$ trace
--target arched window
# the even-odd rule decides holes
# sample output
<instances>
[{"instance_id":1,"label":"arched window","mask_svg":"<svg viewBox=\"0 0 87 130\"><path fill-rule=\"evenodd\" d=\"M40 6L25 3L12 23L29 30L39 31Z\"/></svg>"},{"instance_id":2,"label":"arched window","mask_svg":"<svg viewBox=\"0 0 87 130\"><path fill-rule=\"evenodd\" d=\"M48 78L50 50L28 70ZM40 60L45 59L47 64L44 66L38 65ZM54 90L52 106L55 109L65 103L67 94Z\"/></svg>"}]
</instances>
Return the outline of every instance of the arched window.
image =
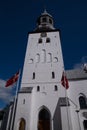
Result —
<instances>
[{"instance_id":1,"label":"arched window","mask_svg":"<svg viewBox=\"0 0 87 130\"><path fill-rule=\"evenodd\" d=\"M86 97L82 95L79 97L79 99L80 109L86 109L87 107L86 101Z\"/></svg>"},{"instance_id":2,"label":"arched window","mask_svg":"<svg viewBox=\"0 0 87 130\"><path fill-rule=\"evenodd\" d=\"M53 71L52 73L52 79L56 78L55 77L55 73Z\"/></svg>"},{"instance_id":3,"label":"arched window","mask_svg":"<svg viewBox=\"0 0 87 130\"><path fill-rule=\"evenodd\" d=\"M38 130L51 130L51 129L50 126L51 128L50 122L51 118L50 120L51 117L49 112L44 108L39 112L38 125Z\"/></svg>"},{"instance_id":4,"label":"arched window","mask_svg":"<svg viewBox=\"0 0 87 130\"><path fill-rule=\"evenodd\" d=\"M53 61L54 63L58 62L58 58L56 57L54 57Z\"/></svg>"},{"instance_id":5,"label":"arched window","mask_svg":"<svg viewBox=\"0 0 87 130\"><path fill-rule=\"evenodd\" d=\"M29 62L30 64L33 63L33 59L30 59Z\"/></svg>"},{"instance_id":6,"label":"arched window","mask_svg":"<svg viewBox=\"0 0 87 130\"><path fill-rule=\"evenodd\" d=\"M25 130L26 124L24 117L23 119L22 117L19 123L19 130Z\"/></svg>"},{"instance_id":7,"label":"arched window","mask_svg":"<svg viewBox=\"0 0 87 130\"><path fill-rule=\"evenodd\" d=\"M40 86L37 86L37 91L40 91Z\"/></svg>"},{"instance_id":8,"label":"arched window","mask_svg":"<svg viewBox=\"0 0 87 130\"><path fill-rule=\"evenodd\" d=\"M87 120L84 120L83 122L84 130L87 130Z\"/></svg>"}]
</instances>

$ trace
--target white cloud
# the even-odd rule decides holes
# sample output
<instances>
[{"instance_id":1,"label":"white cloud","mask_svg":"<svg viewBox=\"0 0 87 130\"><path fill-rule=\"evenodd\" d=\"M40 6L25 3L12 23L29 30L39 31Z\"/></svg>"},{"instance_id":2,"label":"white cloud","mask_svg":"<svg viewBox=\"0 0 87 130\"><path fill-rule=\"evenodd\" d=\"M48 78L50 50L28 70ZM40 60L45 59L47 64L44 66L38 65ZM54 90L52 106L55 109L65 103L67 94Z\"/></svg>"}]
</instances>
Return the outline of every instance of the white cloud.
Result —
<instances>
[{"instance_id":1,"label":"white cloud","mask_svg":"<svg viewBox=\"0 0 87 130\"><path fill-rule=\"evenodd\" d=\"M76 63L73 68L75 69L80 68L82 68L82 64L80 63Z\"/></svg>"},{"instance_id":2,"label":"white cloud","mask_svg":"<svg viewBox=\"0 0 87 130\"><path fill-rule=\"evenodd\" d=\"M13 90L14 86L6 87L5 86L6 81L5 81L1 79L0 80L0 99L4 101L2 102L9 103L11 100L12 102L12 100L14 96L14 92L13 94L14 88Z\"/></svg>"},{"instance_id":3,"label":"white cloud","mask_svg":"<svg viewBox=\"0 0 87 130\"><path fill-rule=\"evenodd\" d=\"M84 68L84 64L87 64L87 56L83 56L81 59L81 62L80 63L76 63L73 68L75 69L80 68Z\"/></svg>"}]
</instances>

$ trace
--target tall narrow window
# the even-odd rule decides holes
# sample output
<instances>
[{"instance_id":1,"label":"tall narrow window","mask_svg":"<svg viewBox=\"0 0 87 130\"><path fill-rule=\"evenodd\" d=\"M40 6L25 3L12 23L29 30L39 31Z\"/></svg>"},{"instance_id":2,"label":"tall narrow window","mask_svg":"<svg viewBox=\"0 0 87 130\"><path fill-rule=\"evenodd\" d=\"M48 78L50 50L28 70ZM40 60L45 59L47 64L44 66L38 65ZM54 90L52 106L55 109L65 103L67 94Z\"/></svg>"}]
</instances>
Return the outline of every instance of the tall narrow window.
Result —
<instances>
[{"instance_id":1,"label":"tall narrow window","mask_svg":"<svg viewBox=\"0 0 87 130\"><path fill-rule=\"evenodd\" d=\"M25 99L23 99L23 104L25 104Z\"/></svg>"},{"instance_id":2,"label":"tall narrow window","mask_svg":"<svg viewBox=\"0 0 87 130\"><path fill-rule=\"evenodd\" d=\"M40 86L37 86L37 91L40 91Z\"/></svg>"},{"instance_id":3,"label":"tall narrow window","mask_svg":"<svg viewBox=\"0 0 87 130\"><path fill-rule=\"evenodd\" d=\"M86 109L87 108L86 99L84 96L80 96L79 99L80 108L82 109Z\"/></svg>"},{"instance_id":4,"label":"tall narrow window","mask_svg":"<svg viewBox=\"0 0 87 130\"><path fill-rule=\"evenodd\" d=\"M55 76L55 73L53 71L52 73L52 77L54 80Z\"/></svg>"},{"instance_id":5,"label":"tall narrow window","mask_svg":"<svg viewBox=\"0 0 87 130\"><path fill-rule=\"evenodd\" d=\"M46 41L46 43L49 43L50 42L50 38L47 38Z\"/></svg>"},{"instance_id":6,"label":"tall narrow window","mask_svg":"<svg viewBox=\"0 0 87 130\"><path fill-rule=\"evenodd\" d=\"M58 86L56 84L54 87L55 92L56 91L58 90Z\"/></svg>"},{"instance_id":7,"label":"tall narrow window","mask_svg":"<svg viewBox=\"0 0 87 130\"><path fill-rule=\"evenodd\" d=\"M84 130L87 130L87 120L84 120L83 122Z\"/></svg>"},{"instance_id":8,"label":"tall narrow window","mask_svg":"<svg viewBox=\"0 0 87 130\"><path fill-rule=\"evenodd\" d=\"M38 43L42 43L42 39L40 38L38 42Z\"/></svg>"},{"instance_id":9,"label":"tall narrow window","mask_svg":"<svg viewBox=\"0 0 87 130\"><path fill-rule=\"evenodd\" d=\"M50 18L49 20L50 24L52 24L52 20Z\"/></svg>"},{"instance_id":10,"label":"tall narrow window","mask_svg":"<svg viewBox=\"0 0 87 130\"><path fill-rule=\"evenodd\" d=\"M19 130L25 130L26 124L25 119L23 118L21 118L19 125Z\"/></svg>"},{"instance_id":11,"label":"tall narrow window","mask_svg":"<svg viewBox=\"0 0 87 130\"><path fill-rule=\"evenodd\" d=\"M33 79L35 79L35 72L33 72Z\"/></svg>"}]
</instances>

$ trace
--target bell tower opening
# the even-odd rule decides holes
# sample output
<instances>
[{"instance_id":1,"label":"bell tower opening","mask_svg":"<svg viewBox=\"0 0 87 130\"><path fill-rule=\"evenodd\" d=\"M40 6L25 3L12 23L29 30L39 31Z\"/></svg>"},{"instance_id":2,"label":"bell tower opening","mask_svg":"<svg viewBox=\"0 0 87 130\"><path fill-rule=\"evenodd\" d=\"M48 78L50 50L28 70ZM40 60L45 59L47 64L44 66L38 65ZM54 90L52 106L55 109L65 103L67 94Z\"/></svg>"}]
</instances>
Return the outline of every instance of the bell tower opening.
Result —
<instances>
[{"instance_id":1,"label":"bell tower opening","mask_svg":"<svg viewBox=\"0 0 87 130\"><path fill-rule=\"evenodd\" d=\"M42 109L41 109L39 113L38 124L38 130L51 130L51 126L50 122L51 118L49 111L48 111L44 108Z\"/></svg>"}]
</instances>

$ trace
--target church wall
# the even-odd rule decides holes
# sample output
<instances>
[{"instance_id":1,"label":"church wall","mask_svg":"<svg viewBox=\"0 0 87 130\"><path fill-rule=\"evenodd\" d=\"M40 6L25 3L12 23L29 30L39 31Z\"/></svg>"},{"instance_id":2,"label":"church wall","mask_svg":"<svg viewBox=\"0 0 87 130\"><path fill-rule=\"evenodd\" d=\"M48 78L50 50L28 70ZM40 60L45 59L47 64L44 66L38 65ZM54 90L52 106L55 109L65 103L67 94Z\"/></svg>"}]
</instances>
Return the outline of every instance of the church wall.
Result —
<instances>
[{"instance_id":1,"label":"church wall","mask_svg":"<svg viewBox=\"0 0 87 130\"><path fill-rule=\"evenodd\" d=\"M31 94L27 93L19 93L18 98L16 110L16 112L14 124L14 130L18 130L19 126L19 125L21 118L24 118L26 122L26 130L30 129L29 126L30 128L30 123L29 125L30 119L31 107L30 103L31 105Z\"/></svg>"},{"instance_id":2,"label":"church wall","mask_svg":"<svg viewBox=\"0 0 87 130\"><path fill-rule=\"evenodd\" d=\"M76 129L77 130L81 130L79 129L83 130L84 129L83 125L83 121L86 120L87 120L87 118L83 117L83 112L86 112L87 114L87 109L80 109L79 100L79 96L80 98L81 94L84 94L86 97L87 99L87 80L77 80L75 81L71 81L69 82L69 86L70 86L68 90L68 96L70 100L69 99L70 103L71 117L72 122L73 126L73 130Z\"/></svg>"}]
</instances>

